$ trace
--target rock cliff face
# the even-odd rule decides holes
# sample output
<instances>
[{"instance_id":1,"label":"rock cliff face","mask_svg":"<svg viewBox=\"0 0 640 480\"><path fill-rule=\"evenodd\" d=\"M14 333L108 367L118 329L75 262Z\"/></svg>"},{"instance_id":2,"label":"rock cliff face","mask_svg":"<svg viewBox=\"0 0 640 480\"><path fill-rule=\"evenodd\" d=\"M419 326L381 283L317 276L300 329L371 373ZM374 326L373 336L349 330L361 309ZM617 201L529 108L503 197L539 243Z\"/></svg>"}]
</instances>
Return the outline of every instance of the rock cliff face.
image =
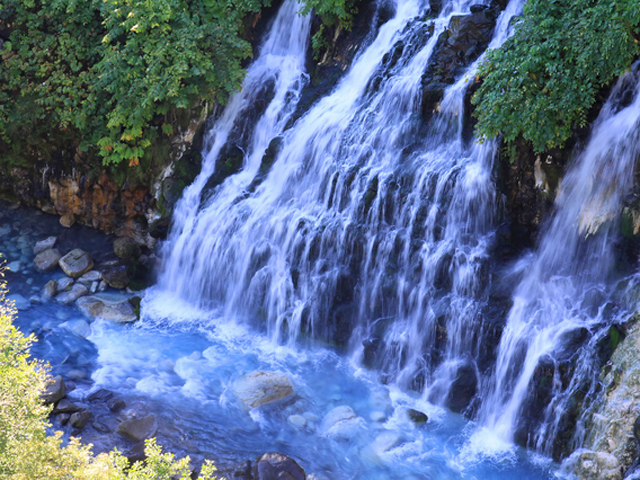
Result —
<instances>
[{"instance_id":1,"label":"rock cliff face","mask_svg":"<svg viewBox=\"0 0 640 480\"><path fill-rule=\"evenodd\" d=\"M176 134L170 139L161 139L155 147L149 161L143 161L140 166L132 168L124 166L108 169L100 165L99 161L83 154L73 148L63 151L58 150L49 155L25 155L25 163L6 167L0 176L0 197L36 207L48 213L59 215L61 224L68 226L76 222L88 225L108 233L134 238L139 244L152 247L155 241L152 235L156 224L167 216L170 206L178 197L180 190L193 179L198 169L202 128L209 112L208 106L204 104L195 108L174 113L172 122Z\"/></svg>"},{"instance_id":2,"label":"rock cliff face","mask_svg":"<svg viewBox=\"0 0 640 480\"><path fill-rule=\"evenodd\" d=\"M589 434L583 449L573 453L566 463L567 469L574 472L581 480L621 480L638 458L638 439L640 435L640 352L640 310L632 320L634 322L628 331L627 336L616 349L610 361L601 372L601 379L604 390L592 416L589 428Z\"/></svg>"}]
</instances>

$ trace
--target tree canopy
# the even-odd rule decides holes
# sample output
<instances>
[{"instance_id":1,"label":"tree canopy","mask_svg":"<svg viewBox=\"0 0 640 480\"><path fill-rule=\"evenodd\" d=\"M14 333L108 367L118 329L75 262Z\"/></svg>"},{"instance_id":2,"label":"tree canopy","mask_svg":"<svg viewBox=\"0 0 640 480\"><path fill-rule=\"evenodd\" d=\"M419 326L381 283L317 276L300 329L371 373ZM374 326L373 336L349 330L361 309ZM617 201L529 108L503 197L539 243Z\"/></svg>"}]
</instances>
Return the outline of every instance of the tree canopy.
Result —
<instances>
[{"instance_id":1,"label":"tree canopy","mask_svg":"<svg viewBox=\"0 0 640 480\"><path fill-rule=\"evenodd\" d=\"M629 69L640 51L637 37L640 32L640 2L632 0L527 0L522 17L516 20L513 36L506 41L502 47L488 52L479 72L482 84L472 100L476 107L474 114L478 119L476 136L490 138L502 133L505 142L512 142L519 136L530 142L537 153L556 147L562 147L572 134L574 127L587 125L587 113L593 105L601 88Z\"/></svg>"}]
</instances>

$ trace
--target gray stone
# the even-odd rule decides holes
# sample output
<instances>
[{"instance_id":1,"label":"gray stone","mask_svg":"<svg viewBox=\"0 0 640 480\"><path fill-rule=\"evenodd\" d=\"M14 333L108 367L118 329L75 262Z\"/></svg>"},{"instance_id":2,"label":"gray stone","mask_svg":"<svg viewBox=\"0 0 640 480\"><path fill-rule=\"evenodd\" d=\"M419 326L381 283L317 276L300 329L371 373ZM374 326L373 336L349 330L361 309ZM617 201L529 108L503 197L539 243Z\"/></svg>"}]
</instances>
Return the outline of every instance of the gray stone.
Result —
<instances>
[{"instance_id":1,"label":"gray stone","mask_svg":"<svg viewBox=\"0 0 640 480\"><path fill-rule=\"evenodd\" d=\"M42 300L42 298L36 295L32 295L29 299L30 304L33 305L37 304L38 305L43 303Z\"/></svg>"},{"instance_id":2,"label":"gray stone","mask_svg":"<svg viewBox=\"0 0 640 480\"><path fill-rule=\"evenodd\" d=\"M74 302L79 298L87 294L89 289L84 285L80 284L75 284L70 291L59 293L56 297L56 302L63 304L70 304Z\"/></svg>"},{"instance_id":3,"label":"gray stone","mask_svg":"<svg viewBox=\"0 0 640 480\"><path fill-rule=\"evenodd\" d=\"M126 272L126 267L123 265L116 266L110 267L102 271L102 278L107 284L113 288L118 289L124 289L129 283L129 279Z\"/></svg>"},{"instance_id":4,"label":"gray stone","mask_svg":"<svg viewBox=\"0 0 640 480\"><path fill-rule=\"evenodd\" d=\"M61 326L66 328L73 333L78 336L83 338L87 338L91 332L91 328L89 324L84 320L78 319L76 320L71 320L63 323Z\"/></svg>"},{"instance_id":5,"label":"gray stone","mask_svg":"<svg viewBox=\"0 0 640 480\"><path fill-rule=\"evenodd\" d=\"M126 404L124 400L120 398L116 397L108 400L107 405L110 411L114 412L114 413L119 411L125 408Z\"/></svg>"},{"instance_id":6,"label":"gray stone","mask_svg":"<svg viewBox=\"0 0 640 480\"><path fill-rule=\"evenodd\" d=\"M296 462L288 456L281 453L273 452L264 454L255 461L253 467L253 476L254 480L305 480L306 476L304 469Z\"/></svg>"},{"instance_id":7,"label":"gray stone","mask_svg":"<svg viewBox=\"0 0 640 480\"><path fill-rule=\"evenodd\" d=\"M411 408L407 410L407 414L410 420L416 424L418 425L422 425L428 421L428 416L424 413L420 411Z\"/></svg>"},{"instance_id":8,"label":"gray stone","mask_svg":"<svg viewBox=\"0 0 640 480\"><path fill-rule=\"evenodd\" d=\"M53 410L53 414L60 413L73 413L78 411L81 409L75 404L67 399L63 398L58 402Z\"/></svg>"},{"instance_id":9,"label":"gray stone","mask_svg":"<svg viewBox=\"0 0 640 480\"><path fill-rule=\"evenodd\" d=\"M87 272L81 276L78 280L78 282L85 284L93 284L91 283L97 282L101 280L101 274L99 271L95 270L90 270L92 271Z\"/></svg>"},{"instance_id":10,"label":"gray stone","mask_svg":"<svg viewBox=\"0 0 640 480\"><path fill-rule=\"evenodd\" d=\"M56 280L51 280L44 286L43 291L42 298L46 301L47 301L54 297L57 293L57 289L58 285Z\"/></svg>"},{"instance_id":11,"label":"gray stone","mask_svg":"<svg viewBox=\"0 0 640 480\"><path fill-rule=\"evenodd\" d=\"M100 318L120 323L128 323L136 321L137 317L133 307L128 300L122 300L111 303L104 299L93 296L87 296L79 299L76 304L80 311L89 318Z\"/></svg>"},{"instance_id":12,"label":"gray stone","mask_svg":"<svg viewBox=\"0 0 640 480\"><path fill-rule=\"evenodd\" d=\"M64 277L57 280L57 292L59 293L65 291L69 291L74 283L73 279L69 277Z\"/></svg>"},{"instance_id":13,"label":"gray stone","mask_svg":"<svg viewBox=\"0 0 640 480\"><path fill-rule=\"evenodd\" d=\"M8 296L7 295L7 300L12 301L15 303L15 308L19 310L26 310L30 308L31 307L31 303L23 296L19 294L13 294Z\"/></svg>"},{"instance_id":14,"label":"gray stone","mask_svg":"<svg viewBox=\"0 0 640 480\"><path fill-rule=\"evenodd\" d=\"M37 270L41 273L48 271L56 267L59 263L61 256L60 252L56 249L49 249L39 253L35 258L34 261Z\"/></svg>"},{"instance_id":15,"label":"gray stone","mask_svg":"<svg viewBox=\"0 0 640 480\"><path fill-rule=\"evenodd\" d=\"M22 267L22 263L18 260L17 260L7 264L6 268L11 272L15 273L19 273L20 272Z\"/></svg>"},{"instance_id":16,"label":"gray stone","mask_svg":"<svg viewBox=\"0 0 640 480\"><path fill-rule=\"evenodd\" d=\"M66 396L66 388L64 380L61 376L56 376L48 379L44 392L41 395L41 399L47 404L52 404L57 402Z\"/></svg>"},{"instance_id":17,"label":"gray stone","mask_svg":"<svg viewBox=\"0 0 640 480\"><path fill-rule=\"evenodd\" d=\"M103 280L99 283L98 290L100 292L105 292L108 287L107 283Z\"/></svg>"},{"instance_id":18,"label":"gray stone","mask_svg":"<svg viewBox=\"0 0 640 480\"><path fill-rule=\"evenodd\" d=\"M289 396L293 395L294 391L291 383L286 374L280 372L256 371L242 377L235 382L233 389L238 398L249 408L254 408L278 401Z\"/></svg>"},{"instance_id":19,"label":"gray stone","mask_svg":"<svg viewBox=\"0 0 640 480\"><path fill-rule=\"evenodd\" d=\"M572 473L582 480L622 480L622 470L618 460L613 454L602 452L596 452L589 450L578 450L571 455L564 463L564 471L573 469ZM573 468L567 468L568 465Z\"/></svg>"},{"instance_id":20,"label":"gray stone","mask_svg":"<svg viewBox=\"0 0 640 480\"><path fill-rule=\"evenodd\" d=\"M117 432L135 442L140 442L155 435L158 428L156 417L152 415L140 418L133 418L123 421L118 427Z\"/></svg>"},{"instance_id":21,"label":"gray stone","mask_svg":"<svg viewBox=\"0 0 640 480\"><path fill-rule=\"evenodd\" d=\"M38 242L37 242L34 247L33 251L35 255L36 255L46 250L53 248L53 247L56 243L57 237L53 236L51 236L46 239Z\"/></svg>"},{"instance_id":22,"label":"gray stone","mask_svg":"<svg viewBox=\"0 0 640 480\"><path fill-rule=\"evenodd\" d=\"M359 435L366 427L365 420L357 416L351 407L342 405L334 408L324 418L320 428L320 433L325 436L338 439L349 440Z\"/></svg>"},{"instance_id":23,"label":"gray stone","mask_svg":"<svg viewBox=\"0 0 640 480\"><path fill-rule=\"evenodd\" d=\"M93 261L88 253L80 249L74 249L59 260L59 265L67 276L74 278L78 278L93 268Z\"/></svg>"},{"instance_id":24,"label":"gray stone","mask_svg":"<svg viewBox=\"0 0 640 480\"><path fill-rule=\"evenodd\" d=\"M72 414L69 420L69 424L73 427L78 429L82 429L92 417L92 413L86 410L84 411L76 412Z\"/></svg>"},{"instance_id":25,"label":"gray stone","mask_svg":"<svg viewBox=\"0 0 640 480\"><path fill-rule=\"evenodd\" d=\"M59 422L63 425L65 425L69 420L71 415L68 413L62 413L57 416Z\"/></svg>"},{"instance_id":26,"label":"gray stone","mask_svg":"<svg viewBox=\"0 0 640 480\"><path fill-rule=\"evenodd\" d=\"M137 259L141 254L141 250L139 245L132 239L128 237L120 237L115 240L113 244L113 249L115 254L119 257L124 259L128 259L132 257Z\"/></svg>"},{"instance_id":27,"label":"gray stone","mask_svg":"<svg viewBox=\"0 0 640 480\"><path fill-rule=\"evenodd\" d=\"M307 423L307 419L300 415L292 415L288 417L288 422L292 424L294 426L298 428L303 428L305 427Z\"/></svg>"}]
</instances>

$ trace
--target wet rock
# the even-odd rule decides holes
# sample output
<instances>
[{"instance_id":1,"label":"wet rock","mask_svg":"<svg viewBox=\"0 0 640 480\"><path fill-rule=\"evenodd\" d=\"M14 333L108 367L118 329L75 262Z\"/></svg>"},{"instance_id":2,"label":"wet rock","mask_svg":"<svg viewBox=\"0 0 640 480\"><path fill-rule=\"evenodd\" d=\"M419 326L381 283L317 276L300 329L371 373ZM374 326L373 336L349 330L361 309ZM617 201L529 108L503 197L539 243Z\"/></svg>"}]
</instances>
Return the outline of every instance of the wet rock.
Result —
<instances>
[{"instance_id":1,"label":"wet rock","mask_svg":"<svg viewBox=\"0 0 640 480\"><path fill-rule=\"evenodd\" d=\"M307 419L300 415L292 415L288 417L288 422L294 426L298 428L303 428L305 427L307 423Z\"/></svg>"},{"instance_id":2,"label":"wet rock","mask_svg":"<svg viewBox=\"0 0 640 480\"><path fill-rule=\"evenodd\" d=\"M403 438L401 434L397 432L391 431L384 431L379 435L377 436L372 445L373 451L379 456L388 451L403 443Z\"/></svg>"},{"instance_id":3,"label":"wet rock","mask_svg":"<svg viewBox=\"0 0 640 480\"><path fill-rule=\"evenodd\" d=\"M115 413L121 410L126 407L126 403L123 399L115 397L117 398L115 398L110 399L107 403L107 407L108 407L110 411Z\"/></svg>"},{"instance_id":4,"label":"wet rock","mask_svg":"<svg viewBox=\"0 0 640 480\"><path fill-rule=\"evenodd\" d=\"M71 320L59 325L62 327L64 327L76 335L83 338L87 338L91 332L91 327L86 321L82 320Z\"/></svg>"},{"instance_id":5,"label":"wet rock","mask_svg":"<svg viewBox=\"0 0 640 480\"><path fill-rule=\"evenodd\" d=\"M78 280L78 282L88 285L101 280L101 274L99 271L95 270L91 270L82 275Z\"/></svg>"},{"instance_id":6,"label":"wet rock","mask_svg":"<svg viewBox=\"0 0 640 480\"><path fill-rule=\"evenodd\" d=\"M65 425L69 420L71 416L71 414L67 413L62 413L58 415L57 418L61 425Z\"/></svg>"},{"instance_id":7,"label":"wet rock","mask_svg":"<svg viewBox=\"0 0 640 480\"><path fill-rule=\"evenodd\" d=\"M575 475L582 480L621 480L623 476L620 464L614 455L602 452L596 452L588 450L579 450L573 454L565 463L571 466Z\"/></svg>"},{"instance_id":8,"label":"wet rock","mask_svg":"<svg viewBox=\"0 0 640 480\"><path fill-rule=\"evenodd\" d=\"M77 412L72 414L69 420L69 424L74 428L78 429L82 429L92 417L92 413L86 410Z\"/></svg>"},{"instance_id":9,"label":"wet rock","mask_svg":"<svg viewBox=\"0 0 640 480\"><path fill-rule=\"evenodd\" d=\"M304 470L299 464L289 457L281 453L271 452L273 453L265 453L254 462L253 471L253 476L254 480L305 480L306 476Z\"/></svg>"},{"instance_id":10,"label":"wet rock","mask_svg":"<svg viewBox=\"0 0 640 480\"><path fill-rule=\"evenodd\" d=\"M147 457L146 458L145 447L144 442L140 442L135 445L130 449L124 453L125 457L127 458L130 463L140 462L145 461Z\"/></svg>"},{"instance_id":11,"label":"wet rock","mask_svg":"<svg viewBox=\"0 0 640 480\"><path fill-rule=\"evenodd\" d=\"M6 266L7 270L14 273L18 273L20 272L22 267L22 263L19 261L15 261L8 263Z\"/></svg>"},{"instance_id":12,"label":"wet rock","mask_svg":"<svg viewBox=\"0 0 640 480\"><path fill-rule=\"evenodd\" d=\"M53 248L56 242L57 238L58 237L52 236L51 236L46 239L40 241L35 244L33 251L35 255L36 255L46 250Z\"/></svg>"},{"instance_id":13,"label":"wet rock","mask_svg":"<svg viewBox=\"0 0 640 480\"><path fill-rule=\"evenodd\" d=\"M39 273L43 273L47 271L51 270L57 266L61 257L60 252L56 249L48 249L44 251L37 254L34 260L35 266Z\"/></svg>"},{"instance_id":14,"label":"wet rock","mask_svg":"<svg viewBox=\"0 0 640 480\"><path fill-rule=\"evenodd\" d=\"M476 370L473 365L465 363L457 368L456 377L451 386L450 392L447 398L447 406L453 411L459 413L467 408L476 394L478 381Z\"/></svg>"},{"instance_id":15,"label":"wet rock","mask_svg":"<svg viewBox=\"0 0 640 480\"><path fill-rule=\"evenodd\" d=\"M19 310L19 311L29 309L31 306L31 304L26 298L19 294L14 294L7 296L7 300L12 301L14 302L15 306L15 308Z\"/></svg>"},{"instance_id":16,"label":"wet rock","mask_svg":"<svg viewBox=\"0 0 640 480\"><path fill-rule=\"evenodd\" d=\"M76 305L83 314L90 318L100 318L120 323L128 323L136 321L137 317L133 307L127 299L123 300L111 302L105 299L94 296L86 296L77 300Z\"/></svg>"},{"instance_id":17,"label":"wet rock","mask_svg":"<svg viewBox=\"0 0 640 480\"><path fill-rule=\"evenodd\" d=\"M93 267L93 261L90 255L86 252L80 249L74 249L59 260L59 265L67 276L75 279L80 277L87 272Z\"/></svg>"},{"instance_id":18,"label":"wet rock","mask_svg":"<svg viewBox=\"0 0 640 480\"><path fill-rule=\"evenodd\" d=\"M110 267L102 271L102 278L107 284L113 288L118 289L122 289L126 288L129 283L129 280L126 269L126 266L122 265Z\"/></svg>"},{"instance_id":19,"label":"wet rock","mask_svg":"<svg viewBox=\"0 0 640 480\"><path fill-rule=\"evenodd\" d=\"M243 403L249 408L254 408L275 402L294 394L293 386L286 374L279 372L257 371L246 375L237 380L234 385L234 392Z\"/></svg>"},{"instance_id":20,"label":"wet rock","mask_svg":"<svg viewBox=\"0 0 640 480\"><path fill-rule=\"evenodd\" d=\"M140 418L133 418L123 421L118 427L117 432L135 442L140 442L155 435L158 428L157 419L152 415Z\"/></svg>"},{"instance_id":21,"label":"wet rock","mask_svg":"<svg viewBox=\"0 0 640 480\"><path fill-rule=\"evenodd\" d=\"M634 323L628 331L627 335L617 347L612 355L610 366L601 373L602 384L608 386L603 392L588 425L589 433L584 443L585 448L589 450L579 457L578 468L580 479L604 478L596 475L609 475L606 471L613 469L614 458L618 465L618 471L627 471L637 458L636 421L640 415L640 354L640 324Z\"/></svg>"},{"instance_id":22,"label":"wet rock","mask_svg":"<svg viewBox=\"0 0 640 480\"><path fill-rule=\"evenodd\" d=\"M416 424L417 425L421 425L425 424L428 420L428 416L424 413L420 411L411 408L407 410L407 414L410 420Z\"/></svg>"},{"instance_id":23,"label":"wet rock","mask_svg":"<svg viewBox=\"0 0 640 480\"><path fill-rule=\"evenodd\" d=\"M59 220L60 225L61 225L66 228L69 228L76 222L75 215L71 214L72 213L68 213L63 215L62 215Z\"/></svg>"},{"instance_id":24,"label":"wet rock","mask_svg":"<svg viewBox=\"0 0 640 480\"><path fill-rule=\"evenodd\" d=\"M64 380L61 376L54 376L56 377L49 378L44 391L41 395L41 399L47 404L52 404L57 402L66 396L66 388Z\"/></svg>"},{"instance_id":25,"label":"wet rock","mask_svg":"<svg viewBox=\"0 0 640 480\"><path fill-rule=\"evenodd\" d=\"M337 439L349 440L359 435L366 425L363 419L357 416L353 409L345 404L334 408L326 414L320 427L320 433L325 436Z\"/></svg>"},{"instance_id":26,"label":"wet rock","mask_svg":"<svg viewBox=\"0 0 640 480\"><path fill-rule=\"evenodd\" d=\"M113 249L115 254L119 257L124 259L128 259L132 257L136 258L140 257L141 253L141 249L139 245L132 239L128 237L120 237L115 240L113 244Z\"/></svg>"},{"instance_id":27,"label":"wet rock","mask_svg":"<svg viewBox=\"0 0 640 480\"><path fill-rule=\"evenodd\" d=\"M44 286L43 291L42 298L47 301L49 300L57 294L57 291L58 285L56 280L51 280Z\"/></svg>"},{"instance_id":28,"label":"wet rock","mask_svg":"<svg viewBox=\"0 0 640 480\"><path fill-rule=\"evenodd\" d=\"M87 294L89 290L85 285L81 284L74 284L70 291L59 293L55 298L57 302L63 304L67 305L72 303L81 297Z\"/></svg>"},{"instance_id":29,"label":"wet rock","mask_svg":"<svg viewBox=\"0 0 640 480\"><path fill-rule=\"evenodd\" d=\"M68 413L70 414L78 411L81 409L75 404L67 399L63 398L58 402L53 410L53 414L60 413Z\"/></svg>"},{"instance_id":30,"label":"wet rock","mask_svg":"<svg viewBox=\"0 0 640 480\"><path fill-rule=\"evenodd\" d=\"M113 398L114 394L110 391L106 389L99 389L89 395L87 399L92 402L106 402L112 398Z\"/></svg>"},{"instance_id":31,"label":"wet rock","mask_svg":"<svg viewBox=\"0 0 640 480\"><path fill-rule=\"evenodd\" d=\"M73 279L69 277L64 277L57 280L57 287L56 289L58 293L65 291L69 291L74 283Z\"/></svg>"}]
</instances>

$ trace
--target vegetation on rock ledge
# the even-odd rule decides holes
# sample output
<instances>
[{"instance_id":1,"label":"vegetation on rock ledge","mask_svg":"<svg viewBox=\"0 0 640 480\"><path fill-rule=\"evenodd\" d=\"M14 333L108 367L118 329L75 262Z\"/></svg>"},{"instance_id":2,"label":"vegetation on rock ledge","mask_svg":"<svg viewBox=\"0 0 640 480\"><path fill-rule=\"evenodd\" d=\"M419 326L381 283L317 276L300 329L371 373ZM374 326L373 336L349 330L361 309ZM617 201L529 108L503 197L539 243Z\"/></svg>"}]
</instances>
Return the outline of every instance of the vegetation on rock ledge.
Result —
<instances>
[{"instance_id":1,"label":"vegetation on rock ledge","mask_svg":"<svg viewBox=\"0 0 640 480\"><path fill-rule=\"evenodd\" d=\"M640 32L640 3L636 0L530 0L525 4L524 15L516 22L514 35L500 48L489 52L478 73L484 81L472 100L476 107L474 115L478 118L476 136L491 138L500 133L506 142L511 143L520 135L531 144L537 153L556 147L562 147L577 126L586 127L588 110L593 106L600 89L629 68L640 51L636 37Z\"/></svg>"}]
</instances>

